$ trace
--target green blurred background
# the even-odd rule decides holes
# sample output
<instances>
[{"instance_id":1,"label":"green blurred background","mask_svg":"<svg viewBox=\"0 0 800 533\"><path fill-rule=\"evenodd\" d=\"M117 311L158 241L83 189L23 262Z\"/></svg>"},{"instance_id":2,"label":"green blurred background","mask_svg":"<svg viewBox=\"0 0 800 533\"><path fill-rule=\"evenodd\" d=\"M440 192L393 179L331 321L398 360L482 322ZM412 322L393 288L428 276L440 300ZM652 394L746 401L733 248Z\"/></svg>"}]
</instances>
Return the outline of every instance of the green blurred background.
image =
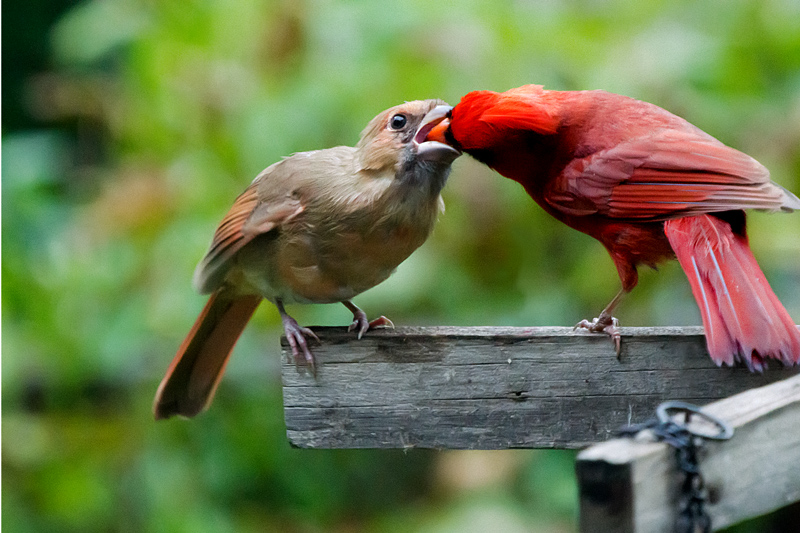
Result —
<instances>
[{"instance_id":1,"label":"green blurred background","mask_svg":"<svg viewBox=\"0 0 800 533\"><path fill-rule=\"evenodd\" d=\"M465 92L538 83L552 89L605 89L660 104L767 165L778 183L800 193L800 4L795 0L592 1L384 2L313 0L256 1L34 0L3 3L2 34L2 514L5 531L182 531L394 532L575 531L577 502L572 452L309 451L290 449L284 435L279 374L280 318L272 305L262 305L240 341L212 409L195 420L154 423L149 407L159 379L205 301L191 289L191 274L230 203L262 168L293 152L355 143L363 126L379 111L408 99L441 97L454 105ZM432 237L387 282L355 299L372 317L385 312L397 325L568 325L595 315L619 289L616 271L601 245L547 217L517 186L464 157L457 161L444 194L447 208ZM751 245L774 289L795 319L800 319L800 215L751 215ZM623 325L699 325L699 315L682 271L672 263L655 272L643 271L640 285L617 311ZM301 324L346 325L351 318L343 305L290 307ZM787 512L734 528L738 531L780 530Z\"/></svg>"}]
</instances>

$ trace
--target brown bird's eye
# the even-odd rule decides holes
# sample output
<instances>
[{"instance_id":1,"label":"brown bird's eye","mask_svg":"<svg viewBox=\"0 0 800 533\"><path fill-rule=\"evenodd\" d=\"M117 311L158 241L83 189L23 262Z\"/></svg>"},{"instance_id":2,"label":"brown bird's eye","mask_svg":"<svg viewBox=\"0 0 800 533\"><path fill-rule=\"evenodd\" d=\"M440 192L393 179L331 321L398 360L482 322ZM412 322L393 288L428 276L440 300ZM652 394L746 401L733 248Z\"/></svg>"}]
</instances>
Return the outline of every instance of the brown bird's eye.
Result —
<instances>
[{"instance_id":1,"label":"brown bird's eye","mask_svg":"<svg viewBox=\"0 0 800 533\"><path fill-rule=\"evenodd\" d=\"M395 114L391 119L389 124L391 129L395 130L399 130L403 128L407 123L407 119L405 115L399 114Z\"/></svg>"}]
</instances>

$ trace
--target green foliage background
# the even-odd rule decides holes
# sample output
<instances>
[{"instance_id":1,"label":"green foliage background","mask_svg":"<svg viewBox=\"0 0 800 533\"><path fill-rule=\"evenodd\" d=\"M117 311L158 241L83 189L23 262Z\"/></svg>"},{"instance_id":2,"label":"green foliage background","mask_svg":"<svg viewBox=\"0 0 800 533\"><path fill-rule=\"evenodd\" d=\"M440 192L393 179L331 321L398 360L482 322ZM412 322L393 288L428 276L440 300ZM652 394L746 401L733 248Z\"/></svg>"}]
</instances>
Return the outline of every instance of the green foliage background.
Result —
<instances>
[{"instance_id":1,"label":"green foliage background","mask_svg":"<svg viewBox=\"0 0 800 533\"><path fill-rule=\"evenodd\" d=\"M232 200L262 168L293 152L354 143L371 116L404 100L439 97L454 104L470 89L503 90L530 82L564 90L600 88L660 104L769 166L776 182L800 193L800 4L793 0L601 1L387 2L313 0L160 2L156 0L40 0L3 6L2 268L2 347L3 525L10 531L357 531L575 531L577 499L570 452L303 451L291 449L285 441L279 383L279 314L264 304L241 339L211 411L192 421L152 422L149 405L159 379L204 302L190 287L191 272ZM448 207L431 239L387 282L355 299L372 316L385 312L398 324L495 325L569 325L596 314L619 289L616 271L600 244L549 219L517 186L464 157L457 161L444 197ZM800 215L751 215L751 244L768 278L793 317L800 318ZM648 274L617 314L625 325L700 324L699 315L682 271L673 264ZM291 308L301 324L345 325L350 317L342 305ZM772 523L767 519L738 529L757 531Z\"/></svg>"}]
</instances>

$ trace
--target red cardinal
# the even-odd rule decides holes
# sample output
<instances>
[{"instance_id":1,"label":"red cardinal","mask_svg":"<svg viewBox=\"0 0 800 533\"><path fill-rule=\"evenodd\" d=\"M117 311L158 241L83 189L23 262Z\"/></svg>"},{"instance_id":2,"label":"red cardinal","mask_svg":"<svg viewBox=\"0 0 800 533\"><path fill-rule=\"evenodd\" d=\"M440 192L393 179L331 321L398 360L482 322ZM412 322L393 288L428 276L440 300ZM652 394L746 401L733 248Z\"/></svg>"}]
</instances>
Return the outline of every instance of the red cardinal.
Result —
<instances>
[{"instance_id":1,"label":"red cardinal","mask_svg":"<svg viewBox=\"0 0 800 533\"><path fill-rule=\"evenodd\" d=\"M195 271L195 288L211 297L173 359L156 393L153 410L157 420L175 415L194 416L210 404L234 345L250 318L264 297L276 304L295 360L304 360L314 369L314 358L307 344L307 337L317 339L312 330L302 327L285 311L284 303L343 303L355 316L349 330L357 330L359 339L369 328L390 323L385 317L369 322L365 313L351 302L351 298L387 279L397 266L427 239L443 206L440 192L449 174L451 162L461 154L446 144L422 141L426 134L451 109L439 100L411 101L382 112L367 125L356 147L339 147L295 154L265 169L237 199L217 229L210 249Z\"/></svg>"},{"instance_id":2,"label":"red cardinal","mask_svg":"<svg viewBox=\"0 0 800 533\"><path fill-rule=\"evenodd\" d=\"M478 91L467 94L449 113L449 121L440 122L428 135L428 139L448 143L521 184L539 205L560 221L599 240L609 250L622 282L622 289L594 321L583 321L576 326L611 335L619 354L619 331L612 313L624 294L633 289L638 282L637 265L651 265L676 257L686 273L703 317L709 354L717 365L742 360L752 370L762 370L766 359L775 358L790 366L800 360L800 332L769 286L748 245L744 209L793 211L800 208L798 197L769 180L769 171L754 159L727 146L686 121L654 105L603 91L545 91L541 86L529 85L503 92Z\"/></svg>"}]
</instances>

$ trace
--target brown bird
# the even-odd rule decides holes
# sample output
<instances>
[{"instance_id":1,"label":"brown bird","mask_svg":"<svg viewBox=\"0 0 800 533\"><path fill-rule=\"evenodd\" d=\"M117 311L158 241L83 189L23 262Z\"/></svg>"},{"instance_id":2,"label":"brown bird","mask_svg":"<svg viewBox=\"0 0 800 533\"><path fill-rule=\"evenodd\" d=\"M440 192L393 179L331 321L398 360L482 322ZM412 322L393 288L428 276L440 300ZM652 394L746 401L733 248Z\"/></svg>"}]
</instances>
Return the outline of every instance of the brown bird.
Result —
<instances>
[{"instance_id":1,"label":"brown bird","mask_svg":"<svg viewBox=\"0 0 800 533\"><path fill-rule=\"evenodd\" d=\"M385 316L371 322L350 299L387 279L399 264L427 239L443 206L440 192L446 181L452 161L461 153L442 143L424 140L429 130L444 118L449 108L440 100L411 101L382 112L366 126L356 147L344 147L297 153L265 169L237 199L217 229L210 248L195 271L194 286L201 293L210 293L211 297L176 354L155 395L154 412L156 420L176 415L191 417L208 408L238 338L263 297L277 305L294 358L315 368L314 358L308 346L308 338L318 339L310 329L302 327L283 308L285 303L343 303L355 316L349 331L357 330L359 339L370 327L392 324Z\"/></svg>"}]
</instances>

